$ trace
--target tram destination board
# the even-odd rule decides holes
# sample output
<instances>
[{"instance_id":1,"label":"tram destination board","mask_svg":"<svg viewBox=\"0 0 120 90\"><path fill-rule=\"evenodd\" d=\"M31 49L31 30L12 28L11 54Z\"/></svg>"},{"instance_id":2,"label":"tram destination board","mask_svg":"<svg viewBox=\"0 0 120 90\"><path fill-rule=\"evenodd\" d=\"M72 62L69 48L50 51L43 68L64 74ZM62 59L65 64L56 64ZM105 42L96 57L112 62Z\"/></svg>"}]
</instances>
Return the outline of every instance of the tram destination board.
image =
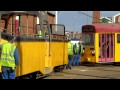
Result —
<instances>
[{"instance_id":1,"label":"tram destination board","mask_svg":"<svg viewBox=\"0 0 120 90\"><path fill-rule=\"evenodd\" d=\"M94 26L83 26L82 29L83 32L94 32L95 30Z\"/></svg>"}]
</instances>

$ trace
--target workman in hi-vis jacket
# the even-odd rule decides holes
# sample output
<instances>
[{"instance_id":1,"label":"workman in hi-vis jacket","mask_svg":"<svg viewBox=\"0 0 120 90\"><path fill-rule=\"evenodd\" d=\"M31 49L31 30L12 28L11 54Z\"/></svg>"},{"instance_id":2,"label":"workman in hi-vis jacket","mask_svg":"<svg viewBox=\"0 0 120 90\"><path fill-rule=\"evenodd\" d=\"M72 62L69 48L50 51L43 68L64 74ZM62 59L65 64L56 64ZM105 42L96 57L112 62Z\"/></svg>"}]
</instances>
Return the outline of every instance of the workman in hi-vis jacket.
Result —
<instances>
[{"instance_id":1,"label":"workman in hi-vis jacket","mask_svg":"<svg viewBox=\"0 0 120 90\"><path fill-rule=\"evenodd\" d=\"M67 68L71 69L72 63L73 63L74 55L73 43L70 42L71 39L69 39L68 44L68 67Z\"/></svg>"},{"instance_id":2,"label":"workman in hi-vis jacket","mask_svg":"<svg viewBox=\"0 0 120 90\"><path fill-rule=\"evenodd\" d=\"M40 28L38 31L38 37L42 38L42 30ZM44 35L48 34L47 33L45 29L46 28L43 28L44 32Z\"/></svg>"},{"instance_id":3,"label":"workman in hi-vis jacket","mask_svg":"<svg viewBox=\"0 0 120 90\"><path fill-rule=\"evenodd\" d=\"M16 71L15 73L16 69L16 68L19 62L19 57L18 50L15 45L11 44L15 41L16 37L10 37L6 36L6 37L8 41L9 42L0 45L1 50L1 54L0 61L2 72L2 79L15 79L16 75Z\"/></svg>"},{"instance_id":4,"label":"workman in hi-vis jacket","mask_svg":"<svg viewBox=\"0 0 120 90\"><path fill-rule=\"evenodd\" d=\"M83 52L83 47L82 42L78 42L80 43L76 43L74 46L75 54L73 62L73 66L79 66L80 64L80 57Z\"/></svg>"},{"instance_id":5,"label":"workman in hi-vis jacket","mask_svg":"<svg viewBox=\"0 0 120 90\"><path fill-rule=\"evenodd\" d=\"M38 35L41 39L42 37L42 31L40 29L38 32Z\"/></svg>"}]
</instances>

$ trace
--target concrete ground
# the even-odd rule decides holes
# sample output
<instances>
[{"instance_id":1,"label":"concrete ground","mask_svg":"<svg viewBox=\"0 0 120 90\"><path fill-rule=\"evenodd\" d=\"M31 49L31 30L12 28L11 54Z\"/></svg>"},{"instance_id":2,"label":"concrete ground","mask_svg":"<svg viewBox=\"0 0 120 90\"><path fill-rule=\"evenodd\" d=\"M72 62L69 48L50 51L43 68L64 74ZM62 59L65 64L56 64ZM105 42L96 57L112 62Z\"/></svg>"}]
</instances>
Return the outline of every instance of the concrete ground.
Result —
<instances>
[{"instance_id":1,"label":"concrete ground","mask_svg":"<svg viewBox=\"0 0 120 90\"><path fill-rule=\"evenodd\" d=\"M66 69L62 72L59 72L53 73L49 76L43 79L120 79L120 66L106 65L102 66L104 65L100 66L76 66L71 68L73 69Z\"/></svg>"}]
</instances>

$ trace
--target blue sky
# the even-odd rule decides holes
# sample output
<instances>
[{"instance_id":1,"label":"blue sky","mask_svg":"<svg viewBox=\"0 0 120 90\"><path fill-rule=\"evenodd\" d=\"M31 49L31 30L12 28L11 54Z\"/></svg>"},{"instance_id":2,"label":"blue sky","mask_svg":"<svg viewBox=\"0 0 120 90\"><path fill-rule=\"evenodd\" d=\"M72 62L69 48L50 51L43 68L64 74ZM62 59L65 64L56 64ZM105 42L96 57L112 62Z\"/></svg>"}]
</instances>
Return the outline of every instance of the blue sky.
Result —
<instances>
[{"instance_id":1,"label":"blue sky","mask_svg":"<svg viewBox=\"0 0 120 90\"><path fill-rule=\"evenodd\" d=\"M87 16L79 12L83 12L91 16L92 16L92 11L59 11L58 16L58 24L64 24L66 28L66 31L70 31L79 32L81 31L81 26L85 24L91 24L92 22L92 18L91 17L87 17ZM103 17L101 16L111 17L119 13L120 13L120 11L100 11L100 16Z\"/></svg>"}]
</instances>

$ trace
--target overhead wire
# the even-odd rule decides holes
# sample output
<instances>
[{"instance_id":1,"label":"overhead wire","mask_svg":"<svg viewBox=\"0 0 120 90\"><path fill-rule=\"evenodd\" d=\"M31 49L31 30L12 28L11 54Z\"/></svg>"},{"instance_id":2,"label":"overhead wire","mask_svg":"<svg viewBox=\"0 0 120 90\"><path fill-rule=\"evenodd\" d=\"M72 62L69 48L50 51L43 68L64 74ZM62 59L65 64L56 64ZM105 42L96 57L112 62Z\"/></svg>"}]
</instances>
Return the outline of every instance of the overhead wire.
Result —
<instances>
[{"instance_id":1,"label":"overhead wire","mask_svg":"<svg viewBox=\"0 0 120 90\"><path fill-rule=\"evenodd\" d=\"M94 17L87 14L81 11L78 11L79 14L82 14L92 18L97 19L97 17ZM99 20L101 20L100 18Z\"/></svg>"},{"instance_id":2,"label":"overhead wire","mask_svg":"<svg viewBox=\"0 0 120 90\"><path fill-rule=\"evenodd\" d=\"M94 17L87 14L81 11L78 11L79 14L82 14L92 18L94 18Z\"/></svg>"},{"instance_id":3,"label":"overhead wire","mask_svg":"<svg viewBox=\"0 0 120 90\"><path fill-rule=\"evenodd\" d=\"M98 17L94 17L87 14L81 11L78 11L79 14L82 14L95 19ZM99 20L101 20L100 18ZM111 21L112 21L112 20L111 19Z\"/></svg>"}]
</instances>

